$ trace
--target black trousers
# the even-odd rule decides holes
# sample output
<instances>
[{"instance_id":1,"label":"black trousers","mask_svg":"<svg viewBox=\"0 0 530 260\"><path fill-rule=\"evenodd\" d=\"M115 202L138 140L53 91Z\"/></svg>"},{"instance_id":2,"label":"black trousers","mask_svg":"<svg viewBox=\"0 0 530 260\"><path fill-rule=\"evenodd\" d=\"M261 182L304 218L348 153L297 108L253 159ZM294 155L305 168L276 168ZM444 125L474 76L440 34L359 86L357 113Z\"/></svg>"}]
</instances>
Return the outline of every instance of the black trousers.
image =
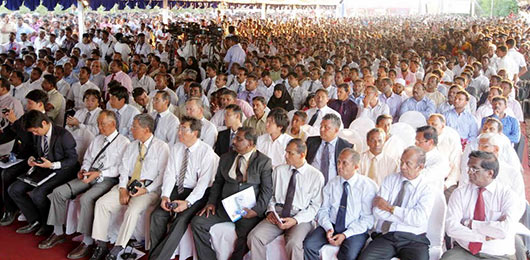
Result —
<instances>
[{"instance_id":1,"label":"black trousers","mask_svg":"<svg viewBox=\"0 0 530 260\"><path fill-rule=\"evenodd\" d=\"M50 202L47 195L51 193L53 189L75 178L75 174L79 169L79 165L64 170L56 171L56 175L41 185L37 187L32 186L24 182L17 180L9 186L8 191L9 195L20 209L30 224L38 220L42 224L46 224L50 206Z\"/></svg>"},{"instance_id":2,"label":"black trousers","mask_svg":"<svg viewBox=\"0 0 530 260\"><path fill-rule=\"evenodd\" d=\"M394 257L398 257L402 260L429 260L429 247L430 243L425 234L417 235L406 232L390 232L384 235L380 234L372 234L373 241L363 250L359 258L361 260L389 260Z\"/></svg>"},{"instance_id":3,"label":"black trousers","mask_svg":"<svg viewBox=\"0 0 530 260\"><path fill-rule=\"evenodd\" d=\"M211 236L209 232L211 227L216 224L224 222L231 222L229 217L221 203L218 203L216 207L216 214L206 217L206 214L194 217L191 222L191 226L193 233L194 242L196 247L198 258L201 260L210 260L217 259L215 251L212 248L210 241ZM233 253L230 259L235 260L242 260L244 256L249 250L247 243L247 239L248 233L263 219L259 217L256 217L248 219L243 218L234 223L235 225L235 230L237 237Z\"/></svg>"},{"instance_id":4,"label":"black trousers","mask_svg":"<svg viewBox=\"0 0 530 260\"><path fill-rule=\"evenodd\" d=\"M0 203L0 209L4 208L6 212L13 212L19 209L8 193L8 187L17 180L16 178L21 175L25 173L29 168L28 164L24 161L21 162L1 171L1 186L0 184L2 195Z\"/></svg>"},{"instance_id":5,"label":"black trousers","mask_svg":"<svg viewBox=\"0 0 530 260\"><path fill-rule=\"evenodd\" d=\"M150 233L151 249L149 255L149 259L170 259L180 242L182 237L186 231L191 220L199 210L204 207L209 193L209 189L207 189L202 199L194 203L191 207L184 211L177 214L176 218L171 221L171 214L163 209L159 205L155 211L151 214ZM186 189L179 195L176 185L170 196L170 200L185 200L193 190L191 189ZM171 222L169 229L166 226Z\"/></svg>"}]
</instances>

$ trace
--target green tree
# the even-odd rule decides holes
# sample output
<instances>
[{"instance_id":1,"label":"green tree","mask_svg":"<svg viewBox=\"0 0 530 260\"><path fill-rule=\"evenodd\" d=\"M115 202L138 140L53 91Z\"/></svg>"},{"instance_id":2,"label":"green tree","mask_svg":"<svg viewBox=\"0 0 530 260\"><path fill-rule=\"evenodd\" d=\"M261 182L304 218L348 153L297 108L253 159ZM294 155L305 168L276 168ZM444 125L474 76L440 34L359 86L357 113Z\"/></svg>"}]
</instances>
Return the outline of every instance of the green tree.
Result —
<instances>
[{"instance_id":1,"label":"green tree","mask_svg":"<svg viewBox=\"0 0 530 260\"><path fill-rule=\"evenodd\" d=\"M517 0L477 0L478 4L479 4L480 8L477 8L477 14L483 16L489 16L491 11L491 2L493 1L493 15L496 16L506 16L510 14L511 13L517 14L518 10Z\"/></svg>"}]
</instances>

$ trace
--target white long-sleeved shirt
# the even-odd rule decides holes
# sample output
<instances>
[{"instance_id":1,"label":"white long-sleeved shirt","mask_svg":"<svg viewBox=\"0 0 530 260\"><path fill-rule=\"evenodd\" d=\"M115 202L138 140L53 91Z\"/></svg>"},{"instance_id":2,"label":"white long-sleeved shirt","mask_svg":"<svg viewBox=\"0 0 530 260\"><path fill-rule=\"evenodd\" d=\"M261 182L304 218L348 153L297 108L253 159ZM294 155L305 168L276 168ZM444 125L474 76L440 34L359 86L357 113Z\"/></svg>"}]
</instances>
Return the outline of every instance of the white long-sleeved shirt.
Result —
<instances>
[{"instance_id":1,"label":"white long-sleeved shirt","mask_svg":"<svg viewBox=\"0 0 530 260\"><path fill-rule=\"evenodd\" d=\"M363 102L361 101L359 105L359 114L357 118L361 117L365 117L369 118L374 122L376 122L377 117L383 114L389 114L390 110L388 105L379 101L375 107L371 107L369 106L365 108Z\"/></svg>"},{"instance_id":2,"label":"white long-sleeved shirt","mask_svg":"<svg viewBox=\"0 0 530 260\"><path fill-rule=\"evenodd\" d=\"M321 108L312 108L306 111L307 115L307 123L309 123L314 114L318 112L319 110L319 115L318 113L317 118L312 126L312 127L317 129L319 131L320 127L323 117L327 114L332 114L337 115L339 119L341 119L341 115L336 111L326 105L327 106L325 106ZM341 123L340 129L344 129L343 128L342 120L340 120Z\"/></svg>"},{"instance_id":3,"label":"white long-sleeved shirt","mask_svg":"<svg viewBox=\"0 0 530 260\"><path fill-rule=\"evenodd\" d=\"M67 100L71 100L74 101L74 110L79 110L85 107L85 105L83 99L84 94L86 90L91 89L97 90L100 91L100 90L96 85L89 81L88 80L85 84L81 85L80 81L75 83L71 86L69 93L68 91Z\"/></svg>"},{"instance_id":4,"label":"white long-sleeved shirt","mask_svg":"<svg viewBox=\"0 0 530 260\"><path fill-rule=\"evenodd\" d=\"M122 108L118 110L116 109L111 109L117 114L119 113L119 116L117 115L117 119L119 120L118 124L118 131L122 134L129 138L132 142L133 141L133 137L131 131L130 133L130 129L132 126L134 119L135 116L140 113L137 109L132 106L125 104Z\"/></svg>"},{"instance_id":5,"label":"white long-sleeved shirt","mask_svg":"<svg viewBox=\"0 0 530 260\"><path fill-rule=\"evenodd\" d=\"M421 174L425 176L430 184L434 187L443 190L444 186L444 182L445 178L449 175L450 169L449 163L447 157L441 154L436 146L434 149L426 153L426 160L424 168Z\"/></svg>"},{"instance_id":6,"label":"white long-sleeved shirt","mask_svg":"<svg viewBox=\"0 0 530 260\"><path fill-rule=\"evenodd\" d=\"M336 224L337 213L340 206L341 198L344 190L343 185L345 181L349 183L349 190L347 198L345 224L346 230L342 233L348 238L354 235L362 234L373 227L375 220L371 210L373 200L377 192L377 185L372 180L365 176L356 173L347 181L339 175L330 180L323 189L323 203L317 214L317 219L320 226L327 231L333 228L333 225Z\"/></svg>"},{"instance_id":7,"label":"white long-sleeved shirt","mask_svg":"<svg viewBox=\"0 0 530 260\"><path fill-rule=\"evenodd\" d=\"M178 129L180 122L178 118L172 113L168 109L160 114L160 118L154 133L155 136L168 144L174 144L177 139ZM152 117L155 121L159 112L153 111L151 114Z\"/></svg>"},{"instance_id":8,"label":"white long-sleeved shirt","mask_svg":"<svg viewBox=\"0 0 530 260\"><path fill-rule=\"evenodd\" d=\"M219 156L216 155L211 146L198 139L189 149L190 153L183 185L186 188L193 189L186 199L189 203L193 204L204 196L205 190L213 184L214 179L219 161ZM165 169L161 196L170 198L170 196L178 181L185 154L187 147L181 143L176 143L170 147L170 153L167 165Z\"/></svg>"},{"instance_id":9,"label":"white long-sleeved shirt","mask_svg":"<svg viewBox=\"0 0 530 260\"><path fill-rule=\"evenodd\" d=\"M146 75L140 78L139 79L137 75L133 77L131 77L131 79L133 90L136 88L140 87L144 89L148 94L151 94L151 92L156 92L155 86L156 84L154 80L150 76Z\"/></svg>"},{"instance_id":10,"label":"white long-sleeved shirt","mask_svg":"<svg viewBox=\"0 0 530 260\"><path fill-rule=\"evenodd\" d=\"M291 210L298 210L299 212L292 217L297 220L297 223L306 223L314 220L322 202L322 189L324 185L324 178L322 174L319 170L308 164L304 163L301 167L297 169L295 192ZM267 212L274 211L276 204L284 204L286 199L288 186L292 175L292 170L297 168L289 165L285 164L275 168L272 174L273 184L273 195L269 203ZM279 214L282 212L276 212Z\"/></svg>"},{"instance_id":11,"label":"white long-sleeved shirt","mask_svg":"<svg viewBox=\"0 0 530 260\"><path fill-rule=\"evenodd\" d=\"M74 118L75 118L79 121L79 125L75 128L83 129L82 128L86 129L96 136L99 134L97 119L102 109L98 107L91 111L90 112L90 116L86 125L84 123L89 112L87 108L82 108L84 109L79 110L74 114ZM75 130L75 129L67 125L65 128L70 131Z\"/></svg>"},{"instance_id":12,"label":"white long-sleeved shirt","mask_svg":"<svg viewBox=\"0 0 530 260\"><path fill-rule=\"evenodd\" d=\"M513 200L514 194L510 187L503 185L494 179L486 188L482 195L484 200L485 208L485 221L473 220L475 207L477 200L479 187L473 184L468 184L457 189L453 192L449 200L446 219L446 232L451 237L464 249L469 249L469 242L482 242L481 253L493 255L511 255L515 254L514 240L515 236L515 225L519 220L523 213L516 200ZM472 228L462 225L463 220L472 220ZM486 236L493 238L493 240L486 241ZM501 221L498 220L502 217L506 218Z\"/></svg>"},{"instance_id":13,"label":"white long-sleeved shirt","mask_svg":"<svg viewBox=\"0 0 530 260\"><path fill-rule=\"evenodd\" d=\"M91 164L92 167L101 170L101 177L118 177L119 174L118 169L121 162L122 156L127 146L130 142L128 138L122 135L119 135L117 131L115 131L108 136L100 135L96 136L89 146L84 157L81 169L89 171ZM105 144L106 139L110 144L100 156L94 163L94 160Z\"/></svg>"},{"instance_id":14,"label":"white long-sleeved shirt","mask_svg":"<svg viewBox=\"0 0 530 260\"><path fill-rule=\"evenodd\" d=\"M439 133L437 147L440 153L446 157L448 161L449 165L449 173L447 177L444 182L445 188L451 187L457 183L460 177L460 167L462 155L462 148L458 132L449 126L445 126L442 132L443 133Z\"/></svg>"},{"instance_id":15,"label":"white long-sleeved shirt","mask_svg":"<svg viewBox=\"0 0 530 260\"><path fill-rule=\"evenodd\" d=\"M154 136L151 136L144 144L146 147L146 153L142 165L140 180L150 180L153 182L145 188L150 192L157 191L162 183L162 177L167 165L169 152L169 148L167 144ZM119 188L126 188L128 184L129 180L133 173L136 162L140 153L140 141L136 140L128 144L123 154L122 161L119 167Z\"/></svg>"},{"instance_id":16,"label":"white long-sleeved shirt","mask_svg":"<svg viewBox=\"0 0 530 260\"><path fill-rule=\"evenodd\" d=\"M373 212L376 219L376 228L377 232L382 232L382 226L384 221L388 221L392 222L389 232L396 232L396 231L412 233L418 235L427 232L428 222L434 202L434 195L432 188L429 184L427 179L421 174L413 180L409 180L410 184L400 207L395 206L394 214L380 209L376 207L373 208ZM395 173L385 178L379 190L378 195L387 201L391 205L395 202L398 194L402 187L402 182L408 180L399 173Z\"/></svg>"},{"instance_id":17,"label":"white long-sleeved shirt","mask_svg":"<svg viewBox=\"0 0 530 260\"><path fill-rule=\"evenodd\" d=\"M200 139L211 147L213 147L217 139L218 134L216 126L205 118L203 117L201 120L202 125L201 130L201 134Z\"/></svg>"},{"instance_id":18,"label":"white long-sleeved shirt","mask_svg":"<svg viewBox=\"0 0 530 260\"><path fill-rule=\"evenodd\" d=\"M270 134L264 134L258 137L256 147L256 149L271 158L273 168L286 163L285 158L285 150L288 142L293 138L287 134L284 133L279 135L277 139L273 141Z\"/></svg>"}]
</instances>

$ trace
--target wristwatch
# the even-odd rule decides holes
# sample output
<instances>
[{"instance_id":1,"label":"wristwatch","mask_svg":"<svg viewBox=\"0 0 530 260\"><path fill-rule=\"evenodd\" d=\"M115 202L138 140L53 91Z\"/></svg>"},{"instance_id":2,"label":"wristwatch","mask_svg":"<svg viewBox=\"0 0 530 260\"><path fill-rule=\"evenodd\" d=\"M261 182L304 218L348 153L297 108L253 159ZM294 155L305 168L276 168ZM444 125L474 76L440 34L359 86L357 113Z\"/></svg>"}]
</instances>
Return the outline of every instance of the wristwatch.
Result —
<instances>
[{"instance_id":1,"label":"wristwatch","mask_svg":"<svg viewBox=\"0 0 530 260\"><path fill-rule=\"evenodd\" d=\"M192 204L188 201L186 201L187 203L187 207L188 209L191 208Z\"/></svg>"},{"instance_id":2,"label":"wristwatch","mask_svg":"<svg viewBox=\"0 0 530 260\"><path fill-rule=\"evenodd\" d=\"M391 206L390 213L393 214L394 214L395 206Z\"/></svg>"}]
</instances>

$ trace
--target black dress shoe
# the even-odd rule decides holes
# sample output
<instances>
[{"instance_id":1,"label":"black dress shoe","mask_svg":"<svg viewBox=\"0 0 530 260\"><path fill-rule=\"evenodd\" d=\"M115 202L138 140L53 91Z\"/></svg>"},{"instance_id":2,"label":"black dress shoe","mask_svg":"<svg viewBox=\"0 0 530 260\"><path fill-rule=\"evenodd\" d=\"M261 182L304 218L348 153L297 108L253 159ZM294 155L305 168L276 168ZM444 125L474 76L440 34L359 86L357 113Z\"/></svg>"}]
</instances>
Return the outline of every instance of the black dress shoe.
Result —
<instances>
[{"instance_id":1,"label":"black dress shoe","mask_svg":"<svg viewBox=\"0 0 530 260\"><path fill-rule=\"evenodd\" d=\"M37 236L48 236L51 232L52 234L52 230L51 226L46 225L42 225L37 231L35 234Z\"/></svg>"},{"instance_id":2,"label":"black dress shoe","mask_svg":"<svg viewBox=\"0 0 530 260\"><path fill-rule=\"evenodd\" d=\"M4 212L2 217L0 220L0 226L7 226L12 224L16 218L18 214L18 212L11 212L7 211L5 212Z\"/></svg>"},{"instance_id":3,"label":"black dress shoe","mask_svg":"<svg viewBox=\"0 0 530 260\"><path fill-rule=\"evenodd\" d=\"M109 253L109 255L108 253L105 259L106 260L117 260L117 255L113 255Z\"/></svg>"},{"instance_id":4,"label":"black dress shoe","mask_svg":"<svg viewBox=\"0 0 530 260\"><path fill-rule=\"evenodd\" d=\"M97 246L92 255L90 259L91 260L103 260L105 257L109 252L108 248L107 247L103 247Z\"/></svg>"},{"instance_id":5,"label":"black dress shoe","mask_svg":"<svg viewBox=\"0 0 530 260\"><path fill-rule=\"evenodd\" d=\"M41 225L40 222L36 221L27 225L17 229L16 232L17 233L22 234L26 234L31 233L38 230L39 229Z\"/></svg>"}]
</instances>

